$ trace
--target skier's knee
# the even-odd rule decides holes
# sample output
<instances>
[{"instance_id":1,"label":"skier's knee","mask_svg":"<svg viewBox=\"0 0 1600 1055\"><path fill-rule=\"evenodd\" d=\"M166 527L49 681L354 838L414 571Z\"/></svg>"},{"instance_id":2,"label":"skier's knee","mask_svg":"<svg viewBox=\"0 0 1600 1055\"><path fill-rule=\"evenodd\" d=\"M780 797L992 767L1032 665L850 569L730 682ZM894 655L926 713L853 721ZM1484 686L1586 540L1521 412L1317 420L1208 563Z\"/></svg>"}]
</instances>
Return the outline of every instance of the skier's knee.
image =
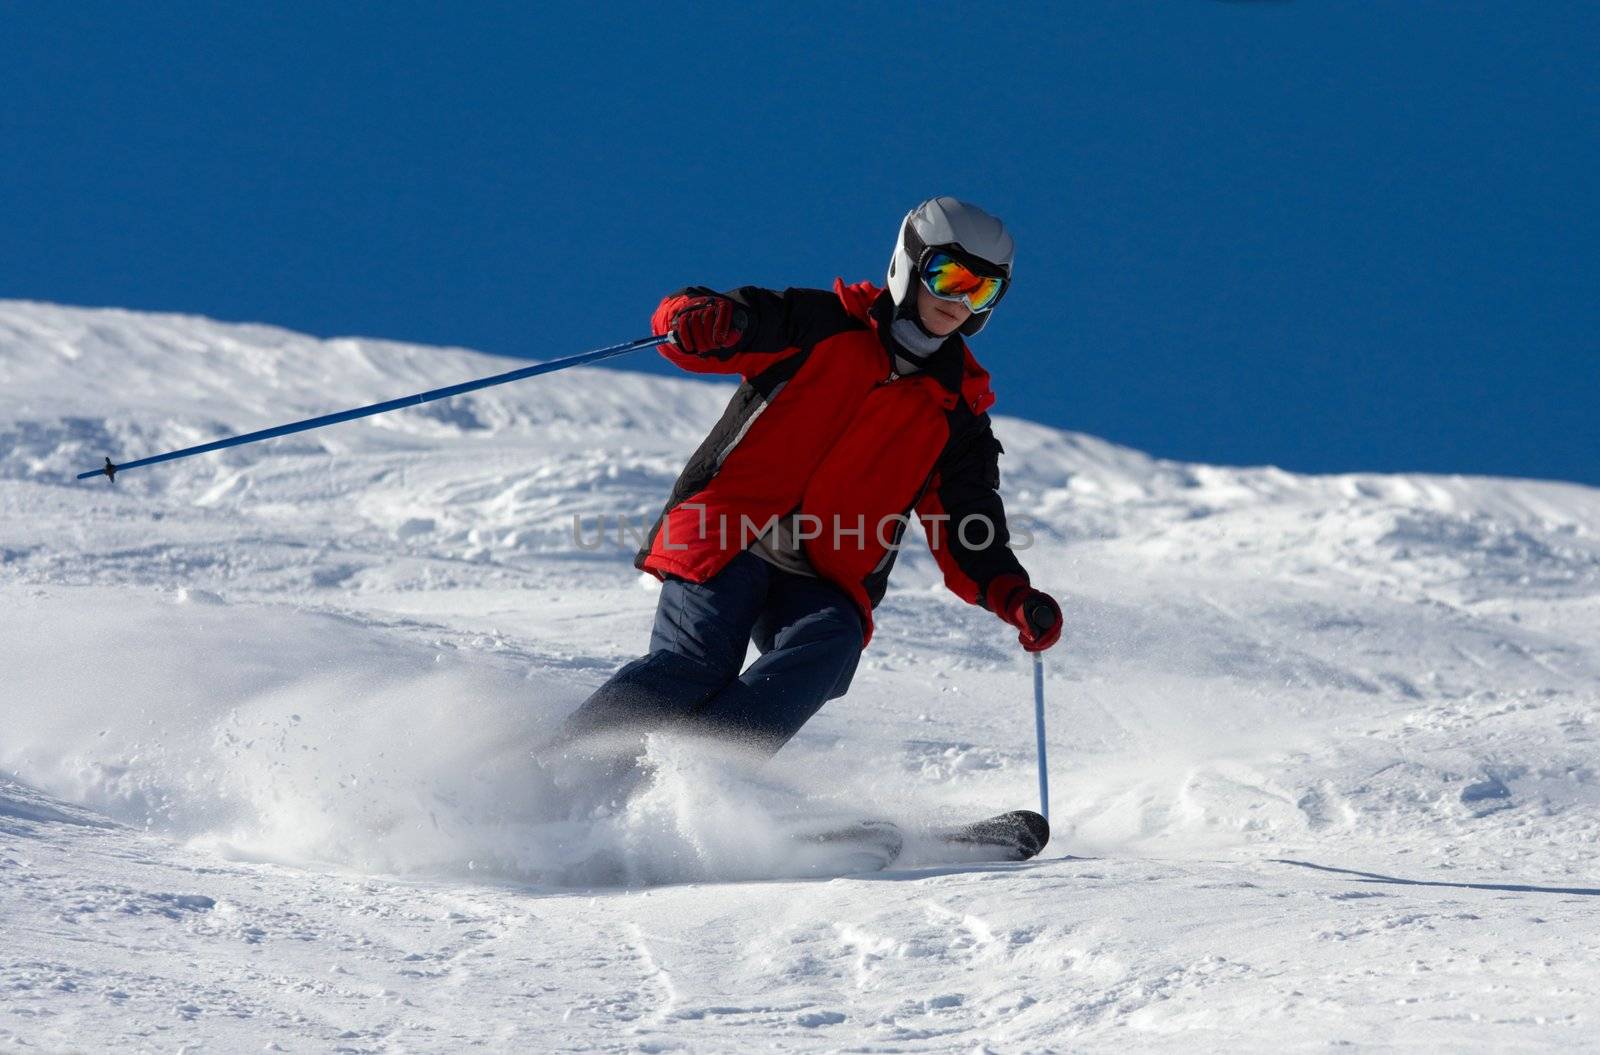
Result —
<instances>
[{"instance_id":1,"label":"skier's knee","mask_svg":"<svg viewBox=\"0 0 1600 1055\"><path fill-rule=\"evenodd\" d=\"M835 607L816 613L805 620L801 627L801 634L805 641L838 650L842 653L848 650L859 651L863 629L860 617L853 608Z\"/></svg>"},{"instance_id":2,"label":"skier's knee","mask_svg":"<svg viewBox=\"0 0 1600 1055\"><path fill-rule=\"evenodd\" d=\"M825 698L831 700L844 695L853 679L860 656L862 627L859 616L851 609L839 609L828 613L830 618L819 620L811 635L813 644L823 655L818 659L838 671L835 679Z\"/></svg>"}]
</instances>

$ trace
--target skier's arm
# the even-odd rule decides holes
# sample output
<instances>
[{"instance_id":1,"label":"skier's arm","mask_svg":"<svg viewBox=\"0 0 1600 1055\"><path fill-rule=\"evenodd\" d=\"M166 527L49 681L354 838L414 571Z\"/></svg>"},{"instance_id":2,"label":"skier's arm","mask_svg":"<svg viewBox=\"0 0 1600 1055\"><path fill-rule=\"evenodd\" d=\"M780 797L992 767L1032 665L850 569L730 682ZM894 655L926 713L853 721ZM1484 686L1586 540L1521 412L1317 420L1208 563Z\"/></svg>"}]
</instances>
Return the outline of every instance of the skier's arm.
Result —
<instances>
[{"instance_id":1,"label":"skier's arm","mask_svg":"<svg viewBox=\"0 0 1600 1055\"><path fill-rule=\"evenodd\" d=\"M916 508L931 550L940 565L947 586L966 602L988 607L987 592L992 583L1001 576L1016 576L1026 581L1027 575L1008 544L1010 539L1003 502L999 494L998 456L1004 450L993 434L988 415L980 414L947 448L936 466L931 480Z\"/></svg>"},{"instance_id":2,"label":"skier's arm","mask_svg":"<svg viewBox=\"0 0 1600 1055\"><path fill-rule=\"evenodd\" d=\"M1005 503L1000 502L1000 456L1003 452L986 415L977 415L946 448L917 507L917 517L928 537L928 546L944 572L944 584L968 604L981 605L1018 629L1018 643L1031 652L1042 652L1061 639L1061 607L1051 595L1033 588L1010 546L1011 534L1005 523Z\"/></svg>"},{"instance_id":3,"label":"skier's arm","mask_svg":"<svg viewBox=\"0 0 1600 1055\"><path fill-rule=\"evenodd\" d=\"M734 322L703 343L688 339L689 349L671 342L659 346L662 355L682 368L695 373L742 374L746 379L756 376L775 363L800 351L803 345L815 339L814 331L825 322L817 303L819 291L790 289L781 293L749 285L722 294L705 287L690 287L663 298L652 319L653 332L660 335L677 330L686 314L698 310L716 310L724 300L733 310L728 317Z\"/></svg>"},{"instance_id":4,"label":"skier's arm","mask_svg":"<svg viewBox=\"0 0 1600 1055\"><path fill-rule=\"evenodd\" d=\"M1009 545L1010 537L999 489L998 455L1004 451L993 433L988 414L978 414L945 451L916 510L948 587L965 601L985 607L1020 630L1019 640L1030 652L1047 648L1059 638L1061 623L1060 607L1047 595L1031 587L1028 576Z\"/></svg>"}]
</instances>

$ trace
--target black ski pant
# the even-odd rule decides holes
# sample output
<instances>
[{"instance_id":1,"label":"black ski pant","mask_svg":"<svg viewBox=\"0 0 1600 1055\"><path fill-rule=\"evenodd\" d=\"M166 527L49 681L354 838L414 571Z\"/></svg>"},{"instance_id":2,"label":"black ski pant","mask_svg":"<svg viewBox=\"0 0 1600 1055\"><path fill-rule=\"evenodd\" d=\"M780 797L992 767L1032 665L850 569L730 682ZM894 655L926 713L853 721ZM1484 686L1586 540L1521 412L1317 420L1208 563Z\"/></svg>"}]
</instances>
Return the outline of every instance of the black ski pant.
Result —
<instances>
[{"instance_id":1,"label":"black ski pant","mask_svg":"<svg viewBox=\"0 0 1600 1055\"><path fill-rule=\"evenodd\" d=\"M566 739L606 733L644 733L669 726L734 740L767 753L777 752L827 701L847 692L861 652L863 625L854 605L842 590L825 580L782 571L746 550L704 584L670 577L662 586L648 654L625 665L582 704L566 723ZM753 640L762 654L741 673L748 645Z\"/></svg>"}]
</instances>

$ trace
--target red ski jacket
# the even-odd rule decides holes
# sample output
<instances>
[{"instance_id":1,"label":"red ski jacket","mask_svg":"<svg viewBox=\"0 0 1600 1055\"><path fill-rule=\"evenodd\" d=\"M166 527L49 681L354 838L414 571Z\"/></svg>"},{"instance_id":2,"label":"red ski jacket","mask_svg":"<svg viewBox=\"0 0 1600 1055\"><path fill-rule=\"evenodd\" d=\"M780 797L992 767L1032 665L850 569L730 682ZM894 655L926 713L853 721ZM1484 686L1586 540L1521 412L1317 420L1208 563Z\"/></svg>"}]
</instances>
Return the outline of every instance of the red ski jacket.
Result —
<instances>
[{"instance_id":1,"label":"red ski jacket","mask_svg":"<svg viewBox=\"0 0 1600 1055\"><path fill-rule=\"evenodd\" d=\"M671 575L702 583L717 573L776 518L799 513L804 554L818 574L844 589L862 614L864 648L873 631L872 610L881 599L910 513L915 511L951 590L968 602L991 608L987 587L1003 574L1027 577L1011 549L999 487L998 456L1002 451L986 412L994 401L988 378L958 335L947 340L923 371L902 378L893 370L889 333L893 304L887 293L866 282L847 286L839 279L833 290L741 288L726 294L746 308L751 319L738 346L725 352L696 357L666 343L660 351L678 366L695 373L737 373L744 379L721 418L689 460L634 564L662 578ZM685 299L713 292L697 286L665 298L655 316L655 333L665 333Z\"/></svg>"}]
</instances>

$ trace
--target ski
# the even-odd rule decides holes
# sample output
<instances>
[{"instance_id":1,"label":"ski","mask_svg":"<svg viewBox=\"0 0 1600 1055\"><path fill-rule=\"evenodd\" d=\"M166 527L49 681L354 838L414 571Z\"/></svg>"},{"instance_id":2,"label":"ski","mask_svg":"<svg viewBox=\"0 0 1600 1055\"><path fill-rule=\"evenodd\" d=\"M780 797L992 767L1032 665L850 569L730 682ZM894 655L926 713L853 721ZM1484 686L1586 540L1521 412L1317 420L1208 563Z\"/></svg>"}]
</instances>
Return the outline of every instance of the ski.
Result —
<instances>
[{"instance_id":1,"label":"ski","mask_svg":"<svg viewBox=\"0 0 1600 1055\"><path fill-rule=\"evenodd\" d=\"M894 863L904 847L904 836L899 826L890 821L878 820L863 820L795 835L795 845L799 851L795 864L804 872L820 874L844 874L881 871Z\"/></svg>"},{"instance_id":2,"label":"ski","mask_svg":"<svg viewBox=\"0 0 1600 1055\"><path fill-rule=\"evenodd\" d=\"M851 873L880 871L895 865L906 845L906 836L898 824L884 820L861 820L794 835L805 870L820 873ZM932 842L955 851L955 856L964 861L1021 861L1035 857L1044 849L1050 838L1049 822L1041 815L1027 809L1007 812L968 823L934 829L925 834Z\"/></svg>"}]
</instances>

